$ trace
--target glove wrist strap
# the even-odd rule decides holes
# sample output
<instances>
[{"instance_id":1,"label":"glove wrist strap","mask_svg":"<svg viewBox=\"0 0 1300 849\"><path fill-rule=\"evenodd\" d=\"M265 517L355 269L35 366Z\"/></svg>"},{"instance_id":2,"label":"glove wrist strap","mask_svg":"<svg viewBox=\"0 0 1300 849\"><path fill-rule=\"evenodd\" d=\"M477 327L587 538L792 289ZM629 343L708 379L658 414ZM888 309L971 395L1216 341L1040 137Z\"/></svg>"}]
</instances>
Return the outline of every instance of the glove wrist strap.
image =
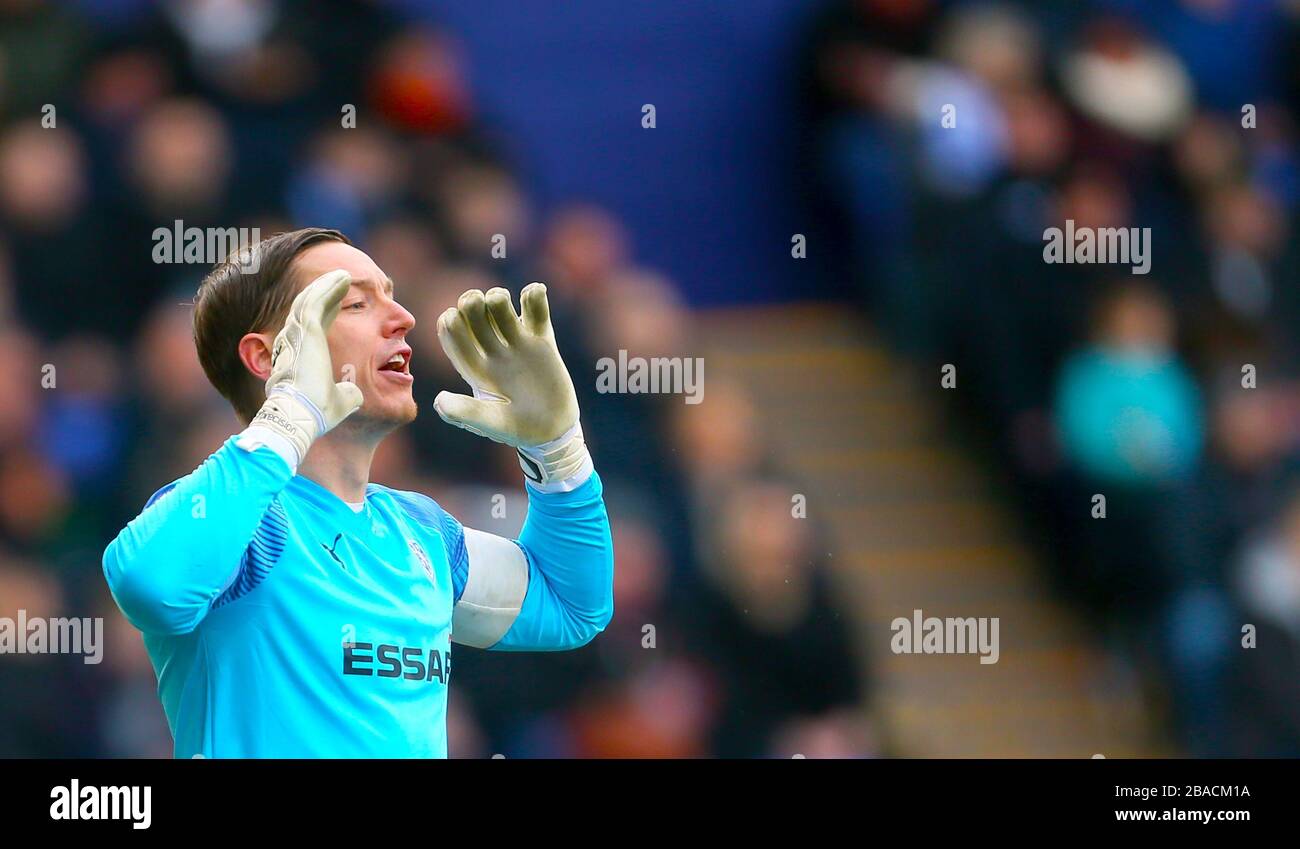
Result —
<instances>
[{"instance_id":1,"label":"glove wrist strap","mask_svg":"<svg viewBox=\"0 0 1300 849\"><path fill-rule=\"evenodd\" d=\"M319 410L299 392L290 388L278 387L271 392L266 401L250 423L250 428L264 429L282 437L289 442L296 454L297 463L290 464L295 468L301 463L311 445L323 430L323 418Z\"/></svg>"},{"instance_id":2,"label":"glove wrist strap","mask_svg":"<svg viewBox=\"0 0 1300 849\"><path fill-rule=\"evenodd\" d=\"M566 492L581 486L592 474L594 467L579 423L575 422L573 426L558 438L537 446L517 448L521 467L530 487L542 492Z\"/></svg>"}]
</instances>

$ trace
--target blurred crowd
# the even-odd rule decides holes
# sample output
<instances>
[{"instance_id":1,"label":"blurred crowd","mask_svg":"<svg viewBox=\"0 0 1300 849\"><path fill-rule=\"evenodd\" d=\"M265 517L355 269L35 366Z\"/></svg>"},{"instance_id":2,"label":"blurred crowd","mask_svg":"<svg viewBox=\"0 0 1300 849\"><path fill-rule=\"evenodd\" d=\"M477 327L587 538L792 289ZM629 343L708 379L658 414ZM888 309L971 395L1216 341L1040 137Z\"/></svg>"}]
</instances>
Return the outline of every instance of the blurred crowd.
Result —
<instances>
[{"instance_id":1,"label":"blurred crowd","mask_svg":"<svg viewBox=\"0 0 1300 849\"><path fill-rule=\"evenodd\" d=\"M1091 618L1100 638L1139 669L1180 750L1202 755L1300 755L1300 356L1300 219L1300 54L1300 4L1265 0L1043 0L1031 3L944 3L927 0L836 0L817 17L803 62L806 150L840 238L849 247L856 290L896 347L926 366L956 365L961 406L1020 498L1057 588ZM1078 228L1151 228L1151 273L1135 275L1127 264L1047 264L1044 232L1069 220Z\"/></svg>"},{"instance_id":2,"label":"blurred crowd","mask_svg":"<svg viewBox=\"0 0 1300 849\"><path fill-rule=\"evenodd\" d=\"M615 619L602 637L578 652L495 655L457 647L448 714L452 756L873 756L881 746L863 715L870 688L844 612L829 589L816 524L791 518L787 473L772 462L755 411L741 388L711 381L706 404L684 405L681 396L596 394L596 361L603 356L690 356L698 351L691 318L672 282L633 261L633 237L607 212L580 201L538 211L511 163L516 146L481 118L455 34L407 20L383 4L332 0L145 3L99 0L70 4L5 0L0 3L0 512L0 616L105 618L103 663L86 665L78 655L0 654L0 756L171 756L171 742L140 635L121 617L107 591L99 563L104 546L157 489L195 468L240 425L206 380L193 350L190 303L207 264L156 264L154 228L257 227L263 235L308 225L340 228L396 281L396 295L418 318L411 336L420 418L384 442L371 475L379 483L428 493L469 526L504 534L517 533L527 510L522 478L510 450L441 423L430 407L439 389L464 389L436 340L435 319L464 289L547 281L561 350L578 386L585 430L605 486L616 547ZM504 258L491 254L497 233L506 236Z\"/></svg>"}]
</instances>

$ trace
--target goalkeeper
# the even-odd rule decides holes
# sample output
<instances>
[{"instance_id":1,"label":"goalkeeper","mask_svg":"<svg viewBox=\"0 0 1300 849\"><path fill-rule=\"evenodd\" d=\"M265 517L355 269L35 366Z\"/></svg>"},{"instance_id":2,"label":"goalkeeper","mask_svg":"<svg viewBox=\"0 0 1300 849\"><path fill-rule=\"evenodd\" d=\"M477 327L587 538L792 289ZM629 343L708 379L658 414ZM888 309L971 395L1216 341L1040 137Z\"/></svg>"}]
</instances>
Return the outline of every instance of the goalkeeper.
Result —
<instances>
[{"instance_id":1,"label":"goalkeeper","mask_svg":"<svg viewBox=\"0 0 1300 849\"><path fill-rule=\"evenodd\" d=\"M416 417L407 337L415 318L394 299L392 280L337 231L310 228L274 236L211 270L196 294L195 343L204 371L246 424L192 473L160 489L107 547L102 563L111 593L127 618L143 632L178 757L445 757L451 642L498 651L565 650L585 645L612 617L613 549L600 481L584 443L574 387L555 346L544 285L533 283L522 291L517 314L505 289L467 292L437 319L439 341L474 394L439 393L433 404L444 421L517 448L529 498L529 513L517 541L466 528L426 495L394 490L368 481L372 456L385 436Z\"/></svg>"}]
</instances>

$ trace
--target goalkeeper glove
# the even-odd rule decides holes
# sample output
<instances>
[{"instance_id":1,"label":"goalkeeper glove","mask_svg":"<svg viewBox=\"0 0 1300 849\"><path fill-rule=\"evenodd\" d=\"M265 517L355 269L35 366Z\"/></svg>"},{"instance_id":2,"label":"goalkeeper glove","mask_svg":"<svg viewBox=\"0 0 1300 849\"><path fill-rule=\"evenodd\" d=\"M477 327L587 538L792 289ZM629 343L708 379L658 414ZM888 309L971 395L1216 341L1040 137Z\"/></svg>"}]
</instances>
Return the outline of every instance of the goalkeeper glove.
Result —
<instances>
[{"instance_id":1,"label":"goalkeeper glove","mask_svg":"<svg viewBox=\"0 0 1300 849\"><path fill-rule=\"evenodd\" d=\"M294 298L284 326L273 342L271 372L266 384L267 400L253 419L246 434L258 438L284 456L282 440L287 441L298 462L289 464L296 469L315 440L336 426L363 404L362 392L354 383L335 381L326 335L350 287L351 277L346 271L339 269L320 276Z\"/></svg>"},{"instance_id":2,"label":"goalkeeper glove","mask_svg":"<svg viewBox=\"0 0 1300 849\"><path fill-rule=\"evenodd\" d=\"M438 319L437 332L446 354L473 392L473 397L441 391L434 400L435 408L443 421L516 448L526 477L542 491L566 491L577 487L591 475L592 463L582 435L576 392L555 343L545 285L535 281L521 291L521 315L516 315L508 291L498 287L488 291L470 290L460 296L457 306L446 310Z\"/></svg>"}]
</instances>

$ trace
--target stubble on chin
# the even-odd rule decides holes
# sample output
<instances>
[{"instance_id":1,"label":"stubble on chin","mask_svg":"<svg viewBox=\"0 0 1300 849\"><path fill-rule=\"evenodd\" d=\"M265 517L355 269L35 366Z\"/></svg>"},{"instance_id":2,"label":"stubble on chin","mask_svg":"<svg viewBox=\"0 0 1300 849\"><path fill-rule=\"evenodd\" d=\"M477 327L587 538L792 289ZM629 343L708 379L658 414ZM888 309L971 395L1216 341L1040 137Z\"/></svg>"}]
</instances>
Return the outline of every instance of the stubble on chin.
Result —
<instances>
[{"instance_id":1,"label":"stubble on chin","mask_svg":"<svg viewBox=\"0 0 1300 849\"><path fill-rule=\"evenodd\" d=\"M363 438L377 438L385 436L393 431L414 421L418 414L418 405L410 398L405 404L375 410L365 404L341 423L338 428Z\"/></svg>"}]
</instances>

